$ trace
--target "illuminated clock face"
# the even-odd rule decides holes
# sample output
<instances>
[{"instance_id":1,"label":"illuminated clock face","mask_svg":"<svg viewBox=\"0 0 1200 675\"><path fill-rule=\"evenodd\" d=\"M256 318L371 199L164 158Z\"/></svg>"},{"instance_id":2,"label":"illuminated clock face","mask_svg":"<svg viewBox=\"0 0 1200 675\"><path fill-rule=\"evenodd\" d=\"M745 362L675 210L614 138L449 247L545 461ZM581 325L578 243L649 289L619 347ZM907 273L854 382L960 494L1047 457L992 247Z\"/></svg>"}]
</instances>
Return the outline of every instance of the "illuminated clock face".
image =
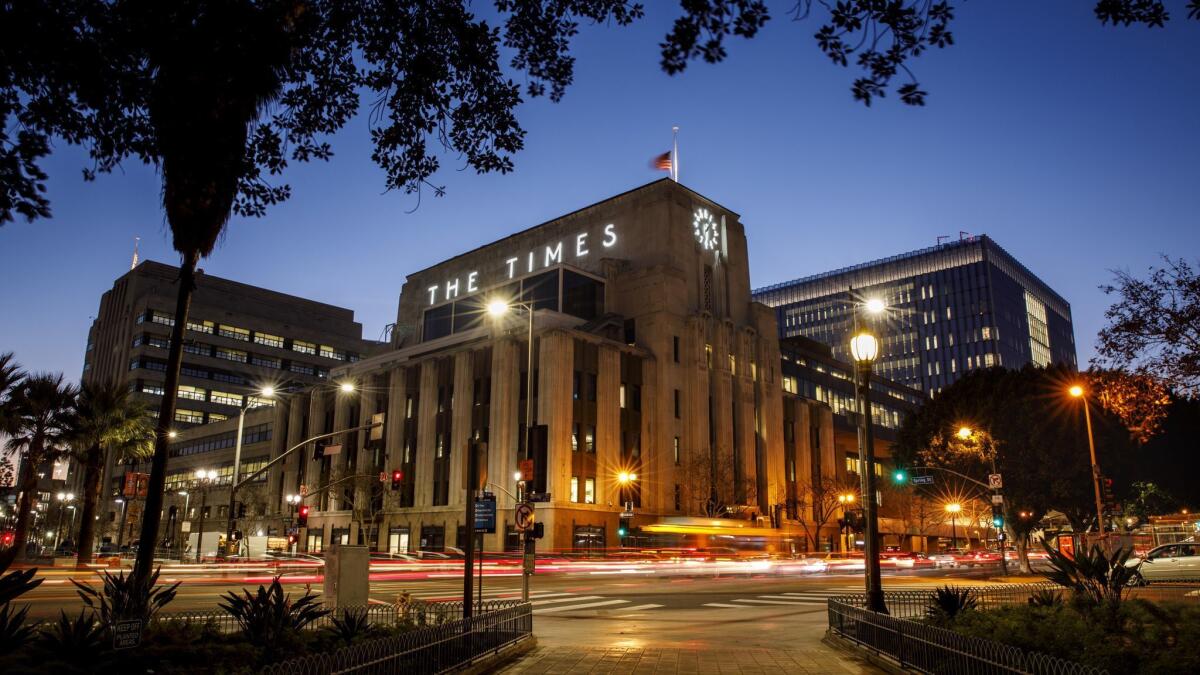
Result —
<instances>
[{"instance_id":1,"label":"illuminated clock face","mask_svg":"<svg viewBox=\"0 0 1200 675\"><path fill-rule=\"evenodd\" d=\"M719 234L717 222L712 213L704 208L697 208L694 212L693 225L694 223L694 233L697 240L705 250L712 250L716 248L719 242Z\"/></svg>"}]
</instances>

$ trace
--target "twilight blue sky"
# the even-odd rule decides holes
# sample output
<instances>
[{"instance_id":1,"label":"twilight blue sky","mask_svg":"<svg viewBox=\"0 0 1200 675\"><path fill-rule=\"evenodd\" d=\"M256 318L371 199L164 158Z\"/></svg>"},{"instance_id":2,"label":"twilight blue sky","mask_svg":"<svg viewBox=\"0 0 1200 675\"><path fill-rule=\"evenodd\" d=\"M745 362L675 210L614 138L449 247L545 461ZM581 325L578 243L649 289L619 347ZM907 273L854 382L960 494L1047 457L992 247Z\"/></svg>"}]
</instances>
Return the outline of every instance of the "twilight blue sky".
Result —
<instances>
[{"instance_id":1,"label":"twilight blue sky","mask_svg":"<svg viewBox=\"0 0 1200 675\"><path fill-rule=\"evenodd\" d=\"M847 89L856 72L830 65L811 38L816 22L793 22L785 13L792 0L770 2L774 17L757 39L730 42L731 57L721 65L694 64L683 76L668 77L658 69L658 44L678 10L676 1L648 0L648 16L633 28L586 27L576 43L577 79L560 105L539 98L519 110L529 137L513 174L477 176L452 159L434 182L448 186L446 198L414 197L382 193L382 172L370 162L365 120L358 120L335 139L335 161L294 167L287 176L296 191L292 200L258 220L233 219L222 245L202 265L208 273L352 308L372 339L393 319L404 274L662 176L648 168L648 159L669 148L671 124L679 124L683 183L741 214L749 237L753 284L759 286L931 245L940 234L988 233L1072 303L1081 364L1089 359L1108 301L1097 289L1114 267L1142 271L1162 252L1196 258L1200 245L1196 209L1200 188L1200 72L1200 23L1183 19L1182 2L1169 3L1177 15L1165 30L1101 27L1086 1L957 2L956 47L927 53L912 65L930 96L925 108L909 108L887 98L869 109L852 101ZM153 170L136 164L86 185L78 176L87 159L76 149L65 147L49 162L54 218L0 227L0 351L12 350L29 370L60 370L78 379L87 331L101 294L128 266L134 235L141 235L143 257L176 264L158 200L159 183Z\"/></svg>"}]
</instances>

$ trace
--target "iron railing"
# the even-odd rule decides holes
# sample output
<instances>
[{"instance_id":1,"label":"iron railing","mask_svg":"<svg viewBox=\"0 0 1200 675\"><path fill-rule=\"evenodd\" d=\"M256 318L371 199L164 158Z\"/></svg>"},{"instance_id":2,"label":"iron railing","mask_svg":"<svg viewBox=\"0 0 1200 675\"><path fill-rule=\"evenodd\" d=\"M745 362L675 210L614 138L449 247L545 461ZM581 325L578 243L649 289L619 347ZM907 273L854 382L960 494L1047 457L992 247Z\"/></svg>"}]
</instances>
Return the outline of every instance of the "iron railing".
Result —
<instances>
[{"instance_id":1,"label":"iron railing","mask_svg":"<svg viewBox=\"0 0 1200 675\"><path fill-rule=\"evenodd\" d=\"M897 661L901 667L925 673L955 675L1107 675L1107 671L984 639L961 635L953 631L894 616L879 614L832 599L828 603L830 631Z\"/></svg>"},{"instance_id":2,"label":"iron railing","mask_svg":"<svg viewBox=\"0 0 1200 675\"><path fill-rule=\"evenodd\" d=\"M402 634L347 647L331 652L311 655L271 665L262 670L265 675L316 675L352 673L443 673L466 666L480 658L529 637L532 633L532 605L505 600L504 606L486 606L469 618L462 618L460 604L457 618Z\"/></svg>"},{"instance_id":3,"label":"iron railing","mask_svg":"<svg viewBox=\"0 0 1200 675\"><path fill-rule=\"evenodd\" d=\"M386 626L407 625L417 627L439 626L462 618L462 602L430 602L416 600L396 605L378 604L338 608L306 626L306 630L318 630L331 626L333 618L341 618L345 612L353 613L365 611L369 624ZM156 614L154 620L158 622L173 622L209 626L221 633L234 633L241 629L237 619L223 610L207 610ZM520 604L520 600L494 600L473 604L477 613L486 613L507 609Z\"/></svg>"}]
</instances>

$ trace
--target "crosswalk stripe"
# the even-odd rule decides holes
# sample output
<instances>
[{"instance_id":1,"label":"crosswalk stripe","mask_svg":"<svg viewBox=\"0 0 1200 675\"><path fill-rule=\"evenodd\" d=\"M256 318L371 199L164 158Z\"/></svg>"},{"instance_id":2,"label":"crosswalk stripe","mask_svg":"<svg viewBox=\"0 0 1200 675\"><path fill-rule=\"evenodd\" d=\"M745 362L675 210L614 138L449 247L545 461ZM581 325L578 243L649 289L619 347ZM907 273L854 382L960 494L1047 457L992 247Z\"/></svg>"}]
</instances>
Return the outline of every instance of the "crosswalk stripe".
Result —
<instances>
[{"instance_id":1,"label":"crosswalk stripe","mask_svg":"<svg viewBox=\"0 0 1200 675\"><path fill-rule=\"evenodd\" d=\"M593 600L601 598L603 596L573 596L569 597L530 601L532 602L529 604L536 606L550 604L554 604L566 602L579 601Z\"/></svg>"},{"instance_id":2,"label":"crosswalk stripe","mask_svg":"<svg viewBox=\"0 0 1200 675\"><path fill-rule=\"evenodd\" d=\"M811 605L815 603L808 601L793 601L771 600L745 599L736 599L732 601L735 602L761 604L784 605L796 606L805 605Z\"/></svg>"},{"instance_id":3,"label":"crosswalk stripe","mask_svg":"<svg viewBox=\"0 0 1200 675\"><path fill-rule=\"evenodd\" d=\"M796 600L823 601L827 600L829 596L817 595L785 594L787 595L762 595L756 597L767 599Z\"/></svg>"},{"instance_id":4,"label":"crosswalk stripe","mask_svg":"<svg viewBox=\"0 0 1200 675\"><path fill-rule=\"evenodd\" d=\"M534 609L535 613L545 613L568 610L575 610L619 604L629 604L628 600L608 600L606 601L594 602L581 605L566 605L555 607Z\"/></svg>"},{"instance_id":5,"label":"crosswalk stripe","mask_svg":"<svg viewBox=\"0 0 1200 675\"><path fill-rule=\"evenodd\" d=\"M631 612L658 608L664 606L659 604L646 604L630 607L622 607L620 611Z\"/></svg>"},{"instance_id":6,"label":"crosswalk stripe","mask_svg":"<svg viewBox=\"0 0 1200 675\"><path fill-rule=\"evenodd\" d=\"M709 607L732 608L737 608L741 609L750 607L746 605L737 605L718 603L707 603L703 606Z\"/></svg>"}]
</instances>

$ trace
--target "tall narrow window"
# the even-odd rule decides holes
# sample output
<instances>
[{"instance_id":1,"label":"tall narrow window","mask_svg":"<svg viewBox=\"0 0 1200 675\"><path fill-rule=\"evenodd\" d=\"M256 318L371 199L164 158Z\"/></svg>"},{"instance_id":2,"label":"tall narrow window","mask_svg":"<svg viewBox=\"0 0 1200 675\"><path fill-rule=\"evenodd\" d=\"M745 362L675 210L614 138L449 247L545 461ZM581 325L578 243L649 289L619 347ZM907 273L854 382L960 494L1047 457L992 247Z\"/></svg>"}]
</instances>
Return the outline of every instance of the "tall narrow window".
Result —
<instances>
[{"instance_id":1,"label":"tall narrow window","mask_svg":"<svg viewBox=\"0 0 1200 675\"><path fill-rule=\"evenodd\" d=\"M674 436L673 441L673 454L674 464L679 467L680 464L680 436Z\"/></svg>"},{"instance_id":2,"label":"tall narrow window","mask_svg":"<svg viewBox=\"0 0 1200 675\"><path fill-rule=\"evenodd\" d=\"M674 393L674 417L678 420L681 416L681 393L679 389L675 389L673 393Z\"/></svg>"},{"instance_id":3,"label":"tall narrow window","mask_svg":"<svg viewBox=\"0 0 1200 675\"><path fill-rule=\"evenodd\" d=\"M673 346L673 360L676 364L680 362L680 340L679 336L672 336Z\"/></svg>"}]
</instances>

